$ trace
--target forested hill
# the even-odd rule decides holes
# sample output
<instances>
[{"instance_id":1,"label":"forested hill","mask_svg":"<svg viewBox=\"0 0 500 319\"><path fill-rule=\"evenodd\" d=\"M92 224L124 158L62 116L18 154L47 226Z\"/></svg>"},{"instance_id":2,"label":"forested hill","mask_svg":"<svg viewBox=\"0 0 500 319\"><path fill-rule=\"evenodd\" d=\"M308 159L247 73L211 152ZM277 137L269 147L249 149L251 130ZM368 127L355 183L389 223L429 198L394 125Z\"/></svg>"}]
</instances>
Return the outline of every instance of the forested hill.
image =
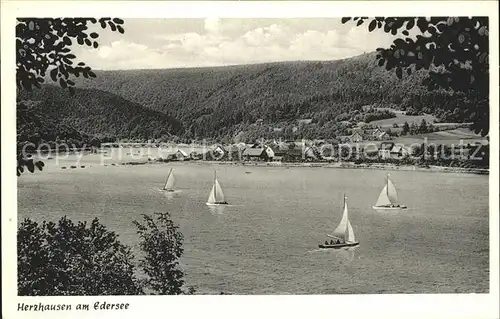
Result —
<instances>
[{"instance_id":1,"label":"forested hill","mask_svg":"<svg viewBox=\"0 0 500 319\"><path fill-rule=\"evenodd\" d=\"M41 102L35 105L47 116L56 119L58 123L102 139L129 138L136 139L167 138L172 135L186 139L212 138L229 142L237 135L239 140L251 141L256 138L336 138L349 132L342 121L368 121L388 115L380 113L367 113L362 106L387 107L421 110L427 113L434 113L439 118L455 122L463 121L457 109L466 101L460 94L441 91L431 93L421 83L427 71L416 72L399 80L394 73L377 66L374 53L337 61L319 62L290 62L224 67L152 70L96 71L97 77L91 79L77 78L77 90L74 96L56 86L46 85L32 93L20 92L17 100L31 100ZM298 119L312 119L311 123L296 130ZM256 127L256 122L265 124Z\"/></svg>"},{"instance_id":2,"label":"forested hill","mask_svg":"<svg viewBox=\"0 0 500 319\"><path fill-rule=\"evenodd\" d=\"M174 135L182 133L182 126L180 122L165 114L144 107L139 104L127 100L115 94L96 89L76 89L75 95L71 96L68 91L52 85L46 85L40 89L36 89L31 93L24 91L18 92L17 101L34 101L38 103L28 103L32 114L43 114L45 121L37 121L38 124L49 122L58 124L46 126L32 123L28 120L24 122L28 124L29 130L25 132L30 134L44 132L45 140L59 136L59 139L68 139L68 131L59 129L65 126L82 133L98 137L103 140L115 140L115 138L131 138L146 139ZM70 138L79 139L73 132ZM31 138L29 135L24 138Z\"/></svg>"},{"instance_id":3,"label":"forested hill","mask_svg":"<svg viewBox=\"0 0 500 319\"><path fill-rule=\"evenodd\" d=\"M309 117L320 128L326 124L330 126L342 120L348 120L359 114L361 107L365 105L394 106L404 109L410 107L430 113L437 113L438 117L447 118L442 109L447 109L449 116L464 97L458 95L442 92L429 92L421 83L426 72L417 72L400 80L394 74L378 66L375 59L375 52L343 60L323 62L290 62L224 67L152 70L96 71L97 78L87 79L78 79L77 86L89 88L97 88L114 93L153 110L163 112L181 121L185 127L184 137L219 137L233 135L242 130L247 125L261 119L266 123L281 123Z\"/></svg>"},{"instance_id":4,"label":"forested hill","mask_svg":"<svg viewBox=\"0 0 500 319\"><path fill-rule=\"evenodd\" d=\"M84 144L91 145L92 138L69 126L62 124L60 120L56 117L54 118L46 115L40 107L39 102L28 101L24 101L17 104L16 116L17 134L17 147L20 149L29 143L36 147L43 143L47 142L50 148L55 147L54 141L57 141L61 143L65 143L70 146L80 147Z\"/></svg>"}]
</instances>

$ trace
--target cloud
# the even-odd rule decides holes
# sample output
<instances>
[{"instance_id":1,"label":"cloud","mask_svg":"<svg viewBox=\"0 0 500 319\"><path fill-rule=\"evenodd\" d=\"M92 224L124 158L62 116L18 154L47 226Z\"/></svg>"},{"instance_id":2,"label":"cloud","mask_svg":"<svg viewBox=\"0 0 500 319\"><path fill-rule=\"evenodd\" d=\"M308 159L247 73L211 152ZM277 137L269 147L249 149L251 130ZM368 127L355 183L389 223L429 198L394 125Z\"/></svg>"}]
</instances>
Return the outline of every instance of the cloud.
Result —
<instances>
[{"instance_id":1,"label":"cloud","mask_svg":"<svg viewBox=\"0 0 500 319\"><path fill-rule=\"evenodd\" d=\"M369 32L364 28L342 26L335 20L329 24L330 29L310 18L305 24L308 28L301 28L298 22L285 19L265 20L259 27L255 21L243 21L238 33L226 31L227 22L218 18L207 18L189 32L189 25L165 31L159 24L154 27L159 31L148 36L137 37L137 30L132 29L133 39L127 39L127 32L117 41L102 45L97 50L84 52L85 60L94 68L109 69L159 68L190 67L243 64L295 60L332 60L344 58L372 51L379 47L387 47L394 38L380 31ZM140 27L140 21L134 21L135 29Z\"/></svg>"},{"instance_id":2,"label":"cloud","mask_svg":"<svg viewBox=\"0 0 500 319\"><path fill-rule=\"evenodd\" d=\"M174 67L176 64L172 61L168 61L168 56L158 50L154 50L143 44L134 43L125 41L115 41L108 45L101 46L94 52L88 53L82 57L82 60L88 61L88 64L97 69L141 69ZM177 66L182 66L181 64L177 64Z\"/></svg>"},{"instance_id":3,"label":"cloud","mask_svg":"<svg viewBox=\"0 0 500 319\"><path fill-rule=\"evenodd\" d=\"M218 33L222 31L221 19L214 17L209 18L205 19L204 24L205 31L209 33Z\"/></svg>"},{"instance_id":4,"label":"cloud","mask_svg":"<svg viewBox=\"0 0 500 319\"><path fill-rule=\"evenodd\" d=\"M289 41L292 34L289 33L286 27L275 24L265 27L260 27L250 31L246 32L243 37L249 45L253 46L257 46L273 44L277 44L281 45L285 44Z\"/></svg>"}]
</instances>

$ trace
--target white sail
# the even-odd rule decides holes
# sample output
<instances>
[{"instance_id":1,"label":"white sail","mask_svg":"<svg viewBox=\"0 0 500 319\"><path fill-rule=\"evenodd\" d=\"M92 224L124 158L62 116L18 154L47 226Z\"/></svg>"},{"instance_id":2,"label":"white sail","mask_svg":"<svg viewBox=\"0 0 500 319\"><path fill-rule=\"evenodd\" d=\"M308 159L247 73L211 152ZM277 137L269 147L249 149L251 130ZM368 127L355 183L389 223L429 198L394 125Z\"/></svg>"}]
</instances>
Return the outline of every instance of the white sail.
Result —
<instances>
[{"instance_id":1,"label":"white sail","mask_svg":"<svg viewBox=\"0 0 500 319\"><path fill-rule=\"evenodd\" d=\"M392 204L396 204L398 200L397 192L395 187L391 180L388 177L387 188L387 195Z\"/></svg>"},{"instance_id":2,"label":"white sail","mask_svg":"<svg viewBox=\"0 0 500 319\"><path fill-rule=\"evenodd\" d=\"M218 181L216 175L216 171L214 174L214 182L207 203L212 204L220 203L224 203L225 201L224 196L221 185Z\"/></svg>"},{"instance_id":3,"label":"white sail","mask_svg":"<svg viewBox=\"0 0 500 319\"><path fill-rule=\"evenodd\" d=\"M215 183L212 188L207 202L211 204L215 203Z\"/></svg>"},{"instance_id":4,"label":"white sail","mask_svg":"<svg viewBox=\"0 0 500 319\"><path fill-rule=\"evenodd\" d=\"M346 232L345 239L346 242L355 242L355 237L353 229L351 224L349 220L348 220Z\"/></svg>"},{"instance_id":5,"label":"white sail","mask_svg":"<svg viewBox=\"0 0 500 319\"><path fill-rule=\"evenodd\" d=\"M220 184L216 178L214 184L214 188L215 192L214 197L216 202L224 202L224 195Z\"/></svg>"},{"instance_id":6,"label":"white sail","mask_svg":"<svg viewBox=\"0 0 500 319\"><path fill-rule=\"evenodd\" d=\"M346 235L349 222L348 217L348 212L347 203L344 203L344 210L342 218L339 224L335 230L333 232L333 236L334 236L345 241L346 241Z\"/></svg>"},{"instance_id":7,"label":"white sail","mask_svg":"<svg viewBox=\"0 0 500 319\"><path fill-rule=\"evenodd\" d=\"M395 187L391 180L389 179L389 175L388 175L386 180L386 184L380 194L375 206L379 206L396 205L396 204L398 200L397 192Z\"/></svg>"},{"instance_id":8,"label":"white sail","mask_svg":"<svg viewBox=\"0 0 500 319\"><path fill-rule=\"evenodd\" d=\"M173 190L176 182L175 176L172 169L171 169L166 181L164 188L166 190Z\"/></svg>"},{"instance_id":9,"label":"white sail","mask_svg":"<svg viewBox=\"0 0 500 319\"><path fill-rule=\"evenodd\" d=\"M380 206L391 205L391 202L388 196L387 186L385 186L381 192L376 203L376 206Z\"/></svg>"}]
</instances>

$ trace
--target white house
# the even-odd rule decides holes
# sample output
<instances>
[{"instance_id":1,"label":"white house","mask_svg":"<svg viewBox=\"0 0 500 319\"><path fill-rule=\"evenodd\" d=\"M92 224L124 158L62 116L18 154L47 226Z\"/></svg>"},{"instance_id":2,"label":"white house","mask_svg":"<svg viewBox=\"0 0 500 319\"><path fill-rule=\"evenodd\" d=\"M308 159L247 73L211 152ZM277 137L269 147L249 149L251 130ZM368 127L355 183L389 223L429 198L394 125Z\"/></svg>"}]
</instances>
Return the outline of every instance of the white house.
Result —
<instances>
[{"instance_id":1,"label":"white house","mask_svg":"<svg viewBox=\"0 0 500 319\"><path fill-rule=\"evenodd\" d=\"M227 152L226 151L222 146L219 145L215 147L212 152L213 152L213 154L218 156L220 157L225 156L223 155Z\"/></svg>"},{"instance_id":2,"label":"white house","mask_svg":"<svg viewBox=\"0 0 500 319\"><path fill-rule=\"evenodd\" d=\"M375 138L378 138L379 135L385 131L381 130L383 129L377 128L374 130L373 130L371 135Z\"/></svg>"},{"instance_id":3,"label":"white house","mask_svg":"<svg viewBox=\"0 0 500 319\"><path fill-rule=\"evenodd\" d=\"M274 158L275 154L272 148L267 146L265 146L265 151L267 155L268 158L270 159Z\"/></svg>"},{"instance_id":4,"label":"white house","mask_svg":"<svg viewBox=\"0 0 500 319\"><path fill-rule=\"evenodd\" d=\"M377 139L381 141L390 139L390 137L388 133L386 132L381 132L381 133L377 135Z\"/></svg>"},{"instance_id":5,"label":"white house","mask_svg":"<svg viewBox=\"0 0 500 319\"><path fill-rule=\"evenodd\" d=\"M392 142L384 142L380 145L378 153L379 157L383 159L387 159L391 158L391 150L393 149L394 145L394 143Z\"/></svg>"},{"instance_id":6,"label":"white house","mask_svg":"<svg viewBox=\"0 0 500 319\"><path fill-rule=\"evenodd\" d=\"M353 133L350 137L349 135L349 141L355 143L357 143L363 141L363 137L362 136L359 132L357 132Z\"/></svg>"},{"instance_id":7,"label":"white house","mask_svg":"<svg viewBox=\"0 0 500 319\"><path fill-rule=\"evenodd\" d=\"M175 152L174 157L176 160L183 161L190 158L189 154L186 152L180 149L178 149L176 153Z\"/></svg>"},{"instance_id":8,"label":"white house","mask_svg":"<svg viewBox=\"0 0 500 319\"><path fill-rule=\"evenodd\" d=\"M313 148L311 147L306 147L304 150L304 154L303 154L305 159L312 159L316 160L317 158L316 154L315 153Z\"/></svg>"}]
</instances>

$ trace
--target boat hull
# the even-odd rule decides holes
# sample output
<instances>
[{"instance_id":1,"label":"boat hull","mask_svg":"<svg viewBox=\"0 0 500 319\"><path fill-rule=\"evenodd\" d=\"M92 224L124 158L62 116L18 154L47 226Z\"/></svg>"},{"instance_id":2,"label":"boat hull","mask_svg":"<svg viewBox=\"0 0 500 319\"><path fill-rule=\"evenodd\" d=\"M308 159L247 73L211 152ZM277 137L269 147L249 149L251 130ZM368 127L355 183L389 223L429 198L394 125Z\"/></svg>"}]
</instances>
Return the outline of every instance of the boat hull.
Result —
<instances>
[{"instance_id":1,"label":"boat hull","mask_svg":"<svg viewBox=\"0 0 500 319\"><path fill-rule=\"evenodd\" d=\"M403 205L401 206L372 206L373 209L378 210L396 210L405 209L408 207Z\"/></svg>"},{"instance_id":2,"label":"boat hull","mask_svg":"<svg viewBox=\"0 0 500 319\"><path fill-rule=\"evenodd\" d=\"M227 202L223 202L209 203L207 201L206 205L211 206L227 205L229 204Z\"/></svg>"},{"instance_id":3,"label":"boat hull","mask_svg":"<svg viewBox=\"0 0 500 319\"><path fill-rule=\"evenodd\" d=\"M359 245L359 242L354 242L356 243L348 243L334 244L332 245L328 244L328 245L321 244L317 245L320 247L318 248L329 249L338 249L344 247L351 247Z\"/></svg>"}]
</instances>

